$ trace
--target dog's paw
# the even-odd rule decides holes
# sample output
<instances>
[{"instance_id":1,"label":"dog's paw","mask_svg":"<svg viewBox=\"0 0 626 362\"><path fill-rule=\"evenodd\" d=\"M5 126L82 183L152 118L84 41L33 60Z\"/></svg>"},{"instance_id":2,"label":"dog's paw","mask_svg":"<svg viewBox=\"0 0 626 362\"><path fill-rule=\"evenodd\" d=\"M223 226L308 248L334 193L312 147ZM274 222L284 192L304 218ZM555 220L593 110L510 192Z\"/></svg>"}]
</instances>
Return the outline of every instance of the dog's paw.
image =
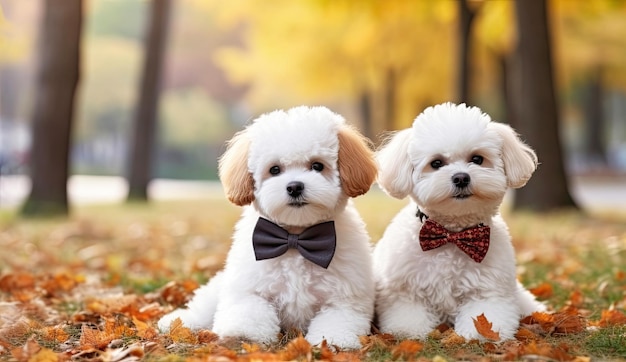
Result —
<instances>
[{"instance_id":1,"label":"dog's paw","mask_svg":"<svg viewBox=\"0 0 626 362\"><path fill-rule=\"evenodd\" d=\"M439 318L424 306L418 303L414 303L403 301L396 301L384 309L378 310L378 325L381 332L391 334L400 338L423 339L439 325Z\"/></svg>"},{"instance_id":2,"label":"dog's paw","mask_svg":"<svg viewBox=\"0 0 626 362\"><path fill-rule=\"evenodd\" d=\"M454 328L457 334L469 340L477 339L482 341L486 340L484 336L479 333L474 322L480 315L484 315L488 322L492 323L492 330L498 333L501 341L513 339L515 334L518 330L520 317L519 308L514 300L479 300L468 303L462 307L456 318Z\"/></svg>"},{"instance_id":3,"label":"dog's paw","mask_svg":"<svg viewBox=\"0 0 626 362\"><path fill-rule=\"evenodd\" d=\"M309 333L304 337L311 345L316 346L321 346L322 342L325 340L330 348L337 348L341 350L353 350L360 349L362 346L358 335L352 334L340 334L334 335L326 332L323 336L321 333Z\"/></svg>"}]
</instances>

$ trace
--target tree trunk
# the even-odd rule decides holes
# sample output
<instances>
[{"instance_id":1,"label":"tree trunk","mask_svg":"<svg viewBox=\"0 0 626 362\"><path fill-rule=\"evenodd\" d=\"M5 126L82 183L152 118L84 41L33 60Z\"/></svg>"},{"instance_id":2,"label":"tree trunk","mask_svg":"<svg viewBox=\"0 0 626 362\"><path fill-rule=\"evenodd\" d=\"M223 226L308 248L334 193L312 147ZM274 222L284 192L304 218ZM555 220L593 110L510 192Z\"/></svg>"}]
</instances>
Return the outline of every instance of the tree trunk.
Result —
<instances>
[{"instance_id":1,"label":"tree trunk","mask_svg":"<svg viewBox=\"0 0 626 362\"><path fill-rule=\"evenodd\" d=\"M607 157L605 149L605 144L604 135L605 125L604 114L602 104L603 98L602 75L602 71L599 66L592 75L586 88L585 101L585 123L586 127L585 138L585 148L586 158L589 166L593 168L604 167L607 163Z\"/></svg>"},{"instance_id":2,"label":"tree trunk","mask_svg":"<svg viewBox=\"0 0 626 362\"><path fill-rule=\"evenodd\" d=\"M517 104L514 108L516 121L514 125L520 133L537 152L540 164L539 168L526 186L516 191L514 199L514 209L527 209L535 211L548 211L561 208L577 207L569 192L559 134L559 117L553 80L550 39L546 0L517 0L515 4L519 38L517 54L518 58L513 65L518 68L515 79L517 83L515 91Z\"/></svg>"},{"instance_id":3,"label":"tree trunk","mask_svg":"<svg viewBox=\"0 0 626 362\"><path fill-rule=\"evenodd\" d=\"M69 173L69 157L75 92L79 79L80 37L82 18L82 0L48 0L44 2L43 25L40 30L39 45L39 59L34 112L32 122L32 145L30 161L31 191L21 211L23 216L44 216L67 215L69 211L67 191L67 181Z\"/></svg>"},{"instance_id":4,"label":"tree trunk","mask_svg":"<svg viewBox=\"0 0 626 362\"><path fill-rule=\"evenodd\" d=\"M471 31L473 20L475 16L475 12L469 6L467 0L457 0L459 21L458 40L459 51L457 56L458 62L457 84L458 100L459 103L463 103L470 104L470 74L471 66L470 62L471 36Z\"/></svg>"},{"instance_id":5,"label":"tree trunk","mask_svg":"<svg viewBox=\"0 0 626 362\"><path fill-rule=\"evenodd\" d=\"M152 0L151 15L148 24L147 38L143 72L141 80L139 101L137 110L135 114L133 136L131 143L131 151L128 174L129 191L128 196L128 201L148 201L148 186L152 177L153 169L158 107L158 100L160 92L163 66L165 54L166 39L171 1L167 0Z\"/></svg>"}]
</instances>

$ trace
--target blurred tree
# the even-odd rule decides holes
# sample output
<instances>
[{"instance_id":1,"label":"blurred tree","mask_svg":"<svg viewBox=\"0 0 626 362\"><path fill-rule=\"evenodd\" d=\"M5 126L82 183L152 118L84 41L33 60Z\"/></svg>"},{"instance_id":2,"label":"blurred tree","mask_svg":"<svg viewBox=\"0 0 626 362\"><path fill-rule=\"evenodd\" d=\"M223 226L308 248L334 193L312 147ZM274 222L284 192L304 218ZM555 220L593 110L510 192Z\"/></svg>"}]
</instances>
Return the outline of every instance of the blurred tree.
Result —
<instances>
[{"instance_id":1,"label":"blurred tree","mask_svg":"<svg viewBox=\"0 0 626 362\"><path fill-rule=\"evenodd\" d=\"M222 49L216 56L233 81L250 84L248 99L253 107L261 111L303 103L321 102L332 106L339 103L348 104L359 110L363 130L374 141L381 132L407 126L423 108L434 103L449 100L453 90L453 79L450 70L455 64L450 52L454 39L455 6L453 2L406 1L402 0L329 1L312 0L300 1L278 0L268 7L266 1L242 1L218 2L224 6L210 9L221 13L223 26L231 28L244 25L243 35L245 47L231 47Z\"/></svg>"},{"instance_id":2,"label":"blurred tree","mask_svg":"<svg viewBox=\"0 0 626 362\"><path fill-rule=\"evenodd\" d=\"M131 152L128 173L129 192L127 197L128 201L148 201L148 186L153 174L154 145L156 137L158 106L163 68L169 16L171 5L171 0L152 0L151 9L151 14L148 24L147 37L143 72L141 81L139 101L134 121L134 127L130 146Z\"/></svg>"},{"instance_id":3,"label":"blurred tree","mask_svg":"<svg viewBox=\"0 0 626 362\"><path fill-rule=\"evenodd\" d=\"M556 39L561 45L558 49L557 58L562 67L559 76L562 88L568 90L567 106L580 116L582 125L579 125L583 158L587 167L597 168L607 166L607 150L611 139L623 140L625 135L609 136L613 133L607 127L611 125L607 118L609 114L605 108L606 98L613 93L623 93L626 89L626 20L626 1L605 0L579 1L555 0L554 7L557 13L556 19L558 23Z\"/></svg>"},{"instance_id":4,"label":"blurred tree","mask_svg":"<svg viewBox=\"0 0 626 362\"><path fill-rule=\"evenodd\" d=\"M44 2L43 24L40 29L39 44L38 84L32 122L33 138L30 162L30 173L32 184L30 193L21 211L23 216L40 216L67 215L69 211L67 192L67 182L69 171L69 151L73 117L75 92L79 79L80 39L82 20L82 0L49 0Z\"/></svg>"},{"instance_id":5,"label":"blurred tree","mask_svg":"<svg viewBox=\"0 0 626 362\"><path fill-rule=\"evenodd\" d=\"M516 1L515 5L518 34L517 60L515 64L517 74L515 79L517 83L514 98L515 126L537 152L540 162L540 167L525 187L516 191L514 199L514 208L538 211L548 211L556 209L576 206L568 190L568 185L559 135L559 114L556 99L553 78L550 38L546 0L535 0L533 1Z\"/></svg>"},{"instance_id":6,"label":"blurred tree","mask_svg":"<svg viewBox=\"0 0 626 362\"><path fill-rule=\"evenodd\" d=\"M471 6L469 0L457 0L458 18L458 53L457 57L458 61L457 82L457 102L461 103L472 104L470 95L471 87L470 75L472 74L471 58L472 33L472 29L475 17L480 8L481 3Z\"/></svg>"}]
</instances>

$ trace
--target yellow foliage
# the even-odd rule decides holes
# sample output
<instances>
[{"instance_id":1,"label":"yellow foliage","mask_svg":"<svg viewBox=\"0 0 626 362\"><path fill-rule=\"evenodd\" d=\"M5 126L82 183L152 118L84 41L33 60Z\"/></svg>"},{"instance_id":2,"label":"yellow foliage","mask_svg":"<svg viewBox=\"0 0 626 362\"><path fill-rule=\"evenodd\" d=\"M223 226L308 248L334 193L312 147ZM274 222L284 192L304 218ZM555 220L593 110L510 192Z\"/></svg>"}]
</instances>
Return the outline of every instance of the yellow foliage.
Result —
<instances>
[{"instance_id":1,"label":"yellow foliage","mask_svg":"<svg viewBox=\"0 0 626 362\"><path fill-rule=\"evenodd\" d=\"M455 9L453 2L373 1L299 1L277 0L269 7L265 1L232 1L219 7L205 4L202 9L216 11L223 27L244 26L245 48L224 48L216 54L217 61L226 69L232 80L250 85L249 99L255 108L278 106L283 107L301 102L319 102L356 101L365 93L375 100L384 101L390 86L395 94L394 107L398 110L396 119L405 123L411 121L424 105L449 99L452 83L450 68L454 66L453 49ZM390 73L393 77L393 84L389 83Z\"/></svg>"}]
</instances>

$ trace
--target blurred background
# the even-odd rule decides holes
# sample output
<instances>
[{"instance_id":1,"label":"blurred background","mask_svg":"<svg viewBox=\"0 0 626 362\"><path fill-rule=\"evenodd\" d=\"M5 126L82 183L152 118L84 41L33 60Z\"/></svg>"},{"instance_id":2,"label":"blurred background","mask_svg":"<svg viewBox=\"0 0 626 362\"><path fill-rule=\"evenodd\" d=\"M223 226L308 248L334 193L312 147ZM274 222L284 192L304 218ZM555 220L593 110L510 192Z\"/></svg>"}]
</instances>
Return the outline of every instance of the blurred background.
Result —
<instances>
[{"instance_id":1,"label":"blurred background","mask_svg":"<svg viewBox=\"0 0 626 362\"><path fill-rule=\"evenodd\" d=\"M373 0L302 0L298 1L212 0L0 0L0 174L0 199L6 202L17 189L8 182L12 175L34 176L33 163L34 125L43 120L37 116L38 92L44 89L46 63L70 54L58 44L71 39L68 17L46 17L51 3L57 8L79 1L79 75L73 100L67 174L132 177L134 146L142 143L137 132L147 135L148 156L139 162L150 166L145 170L144 185L154 179L215 180L217 159L224 149L224 141L259 113L302 104L325 105L346 117L377 144L383 132L407 127L425 107L446 101L463 102L480 107L498 121L512 123L538 152L541 160L553 149L561 153L567 188L572 177L619 180L626 174L626 0L571 0L535 1L545 5L550 59L556 108L555 116L546 122L557 123L558 139L539 141L524 124L537 121L511 116L511 99L526 97L511 91L512 65L520 56L519 4L506 0L377 1ZM141 111L140 103L153 103L154 116ZM155 123L154 130L141 131L140 120ZM55 46L49 38L55 30L60 35ZM157 93L146 98L146 87ZM46 154L58 148L48 144ZM535 132L543 133L540 123Z\"/></svg>"}]
</instances>

